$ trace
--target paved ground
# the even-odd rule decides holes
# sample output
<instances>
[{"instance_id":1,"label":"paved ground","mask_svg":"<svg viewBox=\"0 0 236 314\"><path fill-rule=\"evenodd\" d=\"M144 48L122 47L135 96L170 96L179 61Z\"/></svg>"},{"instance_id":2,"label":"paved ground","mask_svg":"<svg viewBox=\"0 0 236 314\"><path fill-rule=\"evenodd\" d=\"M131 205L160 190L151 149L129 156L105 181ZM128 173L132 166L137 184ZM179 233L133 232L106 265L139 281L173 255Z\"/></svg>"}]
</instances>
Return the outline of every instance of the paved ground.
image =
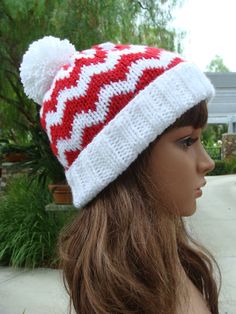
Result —
<instances>
[{"instance_id":1,"label":"paved ground","mask_svg":"<svg viewBox=\"0 0 236 314\"><path fill-rule=\"evenodd\" d=\"M207 177L207 184L203 190L203 196L198 199L198 210L188 221L189 228L196 238L208 247L215 257L221 269L222 277L222 287L220 295L221 310L220 314L236 314L236 175L228 175L226 176L217 176Z\"/></svg>"},{"instance_id":2,"label":"paved ground","mask_svg":"<svg viewBox=\"0 0 236 314\"><path fill-rule=\"evenodd\" d=\"M203 188L203 196L198 201L198 209L195 215L187 219L188 227L191 233L192 233L213 252L221 268L223 283L220 296L221 306L220 314L236 314L236 214L236 175L229 175L227 176L207 177L208 184ZM36 269L35 271L19 270L4 267L0 269L0 314L67 314L68 299L63 287L61 273L55 270L41 269Z\"/></svg>"}]
</instances>

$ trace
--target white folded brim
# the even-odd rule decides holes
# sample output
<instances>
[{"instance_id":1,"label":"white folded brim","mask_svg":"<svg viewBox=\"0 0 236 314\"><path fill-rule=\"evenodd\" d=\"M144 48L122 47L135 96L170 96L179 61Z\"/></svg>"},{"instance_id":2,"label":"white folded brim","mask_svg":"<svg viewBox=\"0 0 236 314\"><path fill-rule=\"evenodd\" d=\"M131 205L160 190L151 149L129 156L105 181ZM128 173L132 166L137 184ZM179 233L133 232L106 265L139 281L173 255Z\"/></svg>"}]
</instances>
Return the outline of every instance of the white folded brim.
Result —
<instances>
[{"instance_id":1,"label":"white folded brim","mask_svg":"<svg viewBox=\"0 0 236 314\"><path fill-rule=\"evenodd\" d=\"M165 72L137 94L94 138L90 144L84 149L66 172L67 181L71 188L73 197L73 203L75 207L80 208L84 206L109 184L117 178L120 174L126 170L129 166L148 145L178 118L189 109L203 100L209 101L214 95L214 87L204 73L199 70L194 64L186 62L181 62L176 66Z\"/></svg>"}]
</instances>

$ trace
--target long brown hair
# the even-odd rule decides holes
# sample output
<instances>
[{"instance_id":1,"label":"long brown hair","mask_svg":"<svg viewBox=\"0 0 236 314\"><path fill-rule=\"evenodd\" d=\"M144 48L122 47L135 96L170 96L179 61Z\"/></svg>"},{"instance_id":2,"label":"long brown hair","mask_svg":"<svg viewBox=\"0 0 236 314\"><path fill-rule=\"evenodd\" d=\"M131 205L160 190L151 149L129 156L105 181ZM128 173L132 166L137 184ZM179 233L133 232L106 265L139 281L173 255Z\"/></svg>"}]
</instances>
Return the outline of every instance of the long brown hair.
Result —
<instances>
[{"instance_id":1,"label":"long brown hair","mask_svg":"<svg viewBox=\"0 0 236 314\"><path fill-rule=\"evenodd\" d=\"M158 198L158 192L147 174L147 164L154 142L130 165L130 167L82 209L72 223L64 228L60 235L58 244L65 285L70 296L70 313L73 304L76 313L83 314L119 314L143 313L148 314L175 314L180 296L179 272L177 262L179 260L187 275L202 294L213 314L218 314L218 290L213 266L219 269L214 259L208 251L194 241L187 232L182 218L172 214ZM205 126L207 119L207 107L205 102L201 102L183 115L168 129L192 124L195 128Z\"/></svg>"}]
</instances>

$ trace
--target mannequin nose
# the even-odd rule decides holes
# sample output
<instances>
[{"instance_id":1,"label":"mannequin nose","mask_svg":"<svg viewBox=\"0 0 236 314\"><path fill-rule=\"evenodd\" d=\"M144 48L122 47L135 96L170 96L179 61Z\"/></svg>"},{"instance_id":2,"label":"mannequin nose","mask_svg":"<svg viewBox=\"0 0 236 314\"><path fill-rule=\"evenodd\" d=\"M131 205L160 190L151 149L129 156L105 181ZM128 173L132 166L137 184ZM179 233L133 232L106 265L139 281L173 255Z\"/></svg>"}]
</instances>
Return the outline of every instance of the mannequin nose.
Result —
<instances>
[{"instance_id":1,"label":"mannequin nose","mask_svg":"<svg viewBox=\"0 0 236 314\"><path fill-rule=\"evenodd\" d=\"M202 150L201 155L199 159L198 166L198 170L205 175L210 172L215 168L215 163L214 161L209 155L206 151L204 147L202 147Z\"/></svg>"}]
</instances>

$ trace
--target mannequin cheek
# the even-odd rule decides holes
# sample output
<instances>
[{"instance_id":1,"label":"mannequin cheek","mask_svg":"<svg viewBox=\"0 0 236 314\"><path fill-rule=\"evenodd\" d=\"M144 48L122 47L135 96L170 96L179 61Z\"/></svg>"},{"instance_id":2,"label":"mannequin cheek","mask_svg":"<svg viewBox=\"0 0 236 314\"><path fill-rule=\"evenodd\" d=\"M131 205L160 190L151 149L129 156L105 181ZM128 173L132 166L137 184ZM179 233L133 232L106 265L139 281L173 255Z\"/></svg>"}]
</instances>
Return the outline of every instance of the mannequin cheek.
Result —
<instances>
[{"instance_id":1,"label":"mannequin cheek","mask_svg":"<svg viewBox=\"0 0 236 314\"><path fill-rule=\"evenodd\" d=\"M186 193L186 191L177 189L175 190L169 190L167 201L167 206L171 212L172 213L178 216L189 216L193 214L196 210L196 200L192 194L190 193Z\"/></svg>"}]
</instances>

